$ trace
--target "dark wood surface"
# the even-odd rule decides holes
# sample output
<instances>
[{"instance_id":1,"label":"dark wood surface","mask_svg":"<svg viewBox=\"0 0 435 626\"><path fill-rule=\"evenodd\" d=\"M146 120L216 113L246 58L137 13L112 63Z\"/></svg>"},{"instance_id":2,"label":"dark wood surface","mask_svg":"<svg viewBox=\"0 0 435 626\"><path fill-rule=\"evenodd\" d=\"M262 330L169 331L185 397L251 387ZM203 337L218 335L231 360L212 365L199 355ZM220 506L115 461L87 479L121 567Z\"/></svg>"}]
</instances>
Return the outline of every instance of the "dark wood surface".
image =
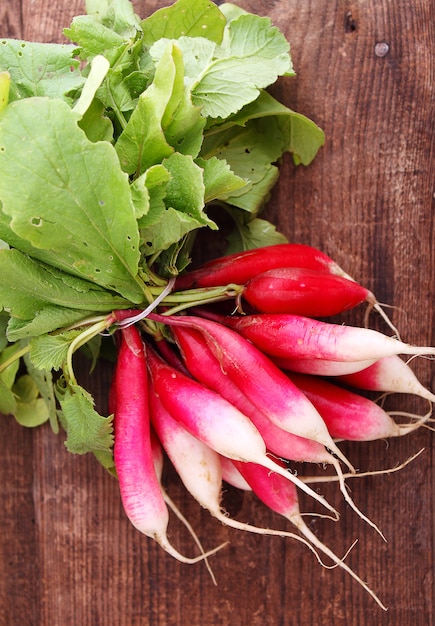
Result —
<instances>
[{"instance_id":1,"label":"dark wood surface","mask_svg":"<svg viewBox=\"0 0 435 626\"><path fill-rule=\"evenodd\" d=\"M424 447L424 454L399 473L350 482L354 500L386 534L387 544L343 504L334 484L320 488L341 511L340 523L318 520L311 528L338 554L343 554L355 538L360 540L346 561L369 583L390 609L385 614L342 570L323 570L307 549L295 541L249 535L222 527L187 497L171 472L167 477L169 490L198 532L207 549L227 539L232 543L211 560L218 585L214 587L204 565L181 566L130 526L121 508L116 482L91 458L67 454L61 436L55 436L48 427L27 431L5 417L0 424L0 626L214 626L302 626L324 624L331 626L427 626L434 624L435 434L427 429L389 443L343 444L342 448L360 470L392 467ZM243 8L271 17L290 39L297 78L280 81L274 92L288 105L313 118L326 132L327 142L312 167L295 169L289 158L283 161L280 178L267 214L291 239L319 246L376 293L379 300L397 307L390 312L404 339L414 343L435 345L434 130L434 57L435 29L432 0L303 0L237 0ZM62 28L85 9L80 0L2 0L0 7L0 36L59 42ZM225 498L231 513L244 520L283 528L287 525L248 496L230 491ZM83 370L83 380L94 392L100 407L104 408L110 373L104 366L89 378ZM412 366L426 386L434 388L434 368L429 360L419 359ZM187 551L193 549L189 537L174 523L171 536L175 544ZM134 5L142 17L168 2L140 0ZM413 398L404 398L396 405L415 412L427 408Z\"/></svg>"}]
</instances>

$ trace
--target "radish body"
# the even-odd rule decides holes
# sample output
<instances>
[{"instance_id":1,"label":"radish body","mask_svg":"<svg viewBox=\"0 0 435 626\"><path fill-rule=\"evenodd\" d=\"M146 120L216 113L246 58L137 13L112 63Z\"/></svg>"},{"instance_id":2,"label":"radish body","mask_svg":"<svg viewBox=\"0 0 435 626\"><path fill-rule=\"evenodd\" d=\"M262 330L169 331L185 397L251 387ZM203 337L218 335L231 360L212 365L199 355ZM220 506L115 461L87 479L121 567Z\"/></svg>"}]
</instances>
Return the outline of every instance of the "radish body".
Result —
<instances>
[{"instance_id":1,"label":"radish body","mask_svg":"<svg viewBox=\"0 0 435 626\"><path fill-rule=\"evenodd\" d=\"M419 396L435 403L435 395L423 386L419 381L409 366L398 356L393 355L379 360L370 366L358 372L340 377L341 382L348 384L356 388L374 391L411 394Z\"/></svg>"},{"instance_id":2,"label":"radish body","mask_svg":"<svg viewBox=\"0 0 435 626\"><path fill-rule=\"evenodd\" d=\"M224 524L240 530L261 534L285 536L298 539L297 535L283 531L258 527L228 517L222 510L221 506L222 484L222 461L226 458L221 456L204 443L195 437L167 412L156 394L151 389L150 396L150 404L153 423L167 453L188 492L197 500L199 504ZM244 490L250 490L250 486L242 478ZM232 474L237 473L241 476L234 464ZM266 470L270 474L270 469ZM283 482L287 479L283 477Z\"/></svg>"},{"instance_id":3,"label":"radish body","mask_svg":"<svg viewBox=\"0 0 435 626\"><path fill-rule=\"evenodd\" d=\"M187 368L195 378L208 387L214 390L236 407L251 420L260 433L269 451L279 456L296 461L306 462L329 463L333 462L333 457L328 453L323 445L312 440L295 435L280 428L253 405L237 386L232 381L208 346L202 334L197 331L186 328L174 327L173 332L182 354Z\"/></svg>"},{"instance_id":4,"label":"radish body","mask_svg":"<svg viewBox=\"0 0 435 626\"><path fill-rule=\"evenodd\" d=\"M348 465L347 460L331 438L320 415L304 395L275 364L258 349L236 332L216 322L193 316L160 316L152 315L152 318L175 327L187 327L201 332L211 350L218 360L222 369L256 408L280 428L298 436L315 441L325 446L332 451Z\"/></svg>"},{"instance_id":5,"label":"radish body","mask_svg":"<svg viewBox=\"0 0 435 626\"><path fill-rule=\"evenodd\" d=\"M389 415L378 405L369 399L313 376L292 374L291 379L304 393L318 410L326 424L332 437L341 439L359 441L369 441L398 436L401 434L401 429Z\"/></svg>"},{"instance_id":6,"label":"radish body","mask_svg":"<svg viewBox=\"0 0 435 626\"><path fill-rule=\"evenodd\" d=\"M302 359L298 358L294 359L288 358L271 357L271 359L280 369L305 374L330 377L333 376L342 376L363 370L376 362L375 360L353 361L335 361L323 359Z\"/></svg>"},{"instance_id":7,"label":"radish body","mask_svg":"<svg viewBox=\"0 0 435 626\"><path fill-rule=\"evenodd\" d=\"M231 459L229 459L226 457L220 456L221 463L222 479L227 483L233 487L240 490L245 491L251 491L251 487L243 477L235 466Z\"/></svg>"},{"instance_id":8,"label":"radish body","mask_svg":"<svg viewBox=\"0 0 435 626\"><path fill-rule=\"evenodd\" d=\"M148 377L142 340L136 328L132 326L122 330L122 337L115 374L115 402L114 425L115 430L114 459L123 507L128 519L138 530L154 540L172 556L185 563L193 563L203 559L204 555L192 558L186 557L178 552L168 541L167 534L169 515L156 471L151 441L148 401Z\"/></svg>"},{"instance_id":9,"label":"radish body","mask_svg":"<svg viewBox=\"0 0 435 626\"><path fill-rule=\"evenodd\" d=\"M302 244L285 243L262 247L237 253L209 261L198 269L187 273L177 278L175 286L176 290L183 289L222 286L232 283L243 284L259 274L272 269L286 267L293 267L324 271L333 274L345 276L344 271L329 257L318 249Z\"/></svg>"},{"instance_id":10,"label":"radish body","mask_svg":"<svg viewBox=\"0 0 435 626\"><path fill-rule=\"evenodd\" d=\"M297 268L284 268L270 270L256 276L246 283L242 296L256 311L263 313L289 313L313 317L320 317L336 315L352 308L363 302L368 302L374 305L376 301L372 293L355 282L344 277L320 271Z\"/></svg>"},{"instance_id":11,"label":"radish body","mask_svg":"<svg viewBox=\"0 0 435 626\"><path fill-rule=\"evenodd\" d=\"M178 421L195 437L217 452L232 459L256 462L271 470L280 472L283 477L294 482L305 492L320 502L327 508L335 512L328 503L295 476L279 467L266 453L266 447L260 434L249 419L220 395L164 363L156 353L150 349L147 352L153 387L162 404L171 416Z\"/></svg>"},{"instance_id":12,"label":"radish body","mask_svg":"<svg viewBox=\"0 0 435 626\"><path fill-rule=\"evenodd\" d=\"M319 359L350 362L375 360L388 356L402 354L435 354L435 348L413 346L371 329L330 323L317 320L304 316L288 314L269 314L265 313L241 316L223 316L218 320L232 328L254 343L260 350L272 356L287 359Z\"/></svg>"}]
</instances>

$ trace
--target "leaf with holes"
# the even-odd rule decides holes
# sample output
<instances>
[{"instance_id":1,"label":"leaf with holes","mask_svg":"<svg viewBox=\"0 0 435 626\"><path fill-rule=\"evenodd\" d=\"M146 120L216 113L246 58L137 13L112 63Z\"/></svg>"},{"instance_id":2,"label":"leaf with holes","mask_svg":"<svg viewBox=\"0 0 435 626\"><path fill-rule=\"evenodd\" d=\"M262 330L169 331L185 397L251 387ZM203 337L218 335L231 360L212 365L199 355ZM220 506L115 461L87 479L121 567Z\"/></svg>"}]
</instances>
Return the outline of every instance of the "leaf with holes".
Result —
<instances>
[{"instance_id":1,"label":"leaf with holes","mask_svg":"<svg viewBox=\"0 0 435 626\"><path fill-rule=\"evenodd\" d=\"M142 290L137 278L139 258L139 234L127 175L122 172L114 147L107 142L91 143L77 124L77 117L63 101L43 98L31 98L9 104L0 119L0 200L3 212L0 216L2 237L17 248L48 264L112 290L137 303L142 300ZM11 237L3 237L5 228ZM17 183L21 191L17 195Z\"/></svg>"},{"instance_id":2,"label":"leaf with holes","mask_svg":"<svg viewBox=\"0 0 435 626\"><path fill-rule=\"evenodd\" d=\"M12 39L1 39L0 44L0 71L5 70L9 72L11 79L9 101L36 96L47 96L51 98L58 98L68 101L73 101L70 94L81 87L85 80L79 69L79 61L74 58L75 45L30 42Z\"/></svg>"}]
</instances>

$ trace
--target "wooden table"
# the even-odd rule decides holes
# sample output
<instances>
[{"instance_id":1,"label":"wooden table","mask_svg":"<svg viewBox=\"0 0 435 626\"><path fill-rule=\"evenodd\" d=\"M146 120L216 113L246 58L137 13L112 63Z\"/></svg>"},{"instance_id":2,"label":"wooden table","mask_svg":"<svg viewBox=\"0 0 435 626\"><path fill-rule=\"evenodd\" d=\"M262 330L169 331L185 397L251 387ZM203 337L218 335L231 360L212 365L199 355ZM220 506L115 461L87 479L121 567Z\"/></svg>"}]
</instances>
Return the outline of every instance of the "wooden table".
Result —
<instances>
[{"instance_id":1,"label":"wooden table","mask_svg":"<svg viewBox=\"0 0 435 626\"><path fill-rule=\"evenodd\" d=\"M167 478L169 489L208 548L228 539L232 543L211 560L218 585L214 587L204 565L181 566L130 526L121 508L116 482L89 456L73 456L65 451L62 436L54 436L48 426L32 431L18 427L10 417L1 419L0 626L212 626L300 626L324 624L330 626L428 626L434 623L435 437L428 429L388 443L343 444L342 448L359 470L392 467L424 447L424 454L399 473L349 482L355 502L386 533L387 544L343 503L335 485L320 486L342 513L339 524L319 519L311 528L339 554L343 554L355 538L360 540L346 560L390 607L386 614L341 569L323 570L305 546L291 540L255 536L227 529L211 518L186 496L171 471ZM327 143L312 166L296 169L286 157L281 167L281 177L266 213L291 240L316 245L331 255L355 277L374 291L381 302L395 306L389 313L408 342L435 345L434 94L434 66L435 25L431 0L353 0L238 0L241 7L271 17L290 39L297 78L281 80L273 92L290 106L314 119L326 131ZM0 36L56 42L74 15L85 12L82 0L2 0L0 11ZM283 528L287 525L248 496L230 490L225 500L232 514L243 520ZM91 378L83 371L83 382L93 390L100 406L104 406L111 369L102 367ZM434 367L422 358L412 365L425 385L434 388ZM171 534L174 543L187 551L193 548L189 539L176 523ZM166 2L138 0L134 5L142 18ZM396 405L413 412L427 408L414 398L404 398Z\"/></svg>"}]
</instances>

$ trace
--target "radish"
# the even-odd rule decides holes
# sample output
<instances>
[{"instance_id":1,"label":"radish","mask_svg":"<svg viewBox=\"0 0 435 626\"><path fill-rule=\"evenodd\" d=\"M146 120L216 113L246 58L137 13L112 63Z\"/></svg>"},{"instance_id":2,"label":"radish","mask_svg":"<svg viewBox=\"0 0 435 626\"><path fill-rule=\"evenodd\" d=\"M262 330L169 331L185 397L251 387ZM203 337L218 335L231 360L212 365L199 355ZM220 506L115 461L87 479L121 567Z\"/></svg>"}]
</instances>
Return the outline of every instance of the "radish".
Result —
<instances>
[{"instance_id":1,"label":"radish","mask_svg":"<svg viewBox=\"0 0 435 626\"><path fill-rule=\"evenodd\" d=\"M358 515L379 532L376 526L360 512L350 497L346 488L342 471L338 461L326 449L323 445L313 440L297 436L281 429L272 422L248 400L232 382L222 369L218 361L207 347L204 339L198 331L173 326L173 331L180 347L187 366L194 376L204 384L216 391L249 417L260 433L269 451L288 460L307 462L325 463L334 467L339 478L340 489L345 499Z\"/></svg>"},{"instance_id":2,"label":"radish","mask_svg":"<svg viewBox=\"0 0 435 626\"><path fill-rule=\"evenodd\" d=\"M250 420L235 407L217 393L211 390L168 365L150 347L147 351L147 359L154 389L166 410L192 434L217 452L229 458L259 463L270 470L278 471L286 479L294 482L304 491L336 514L335 510L323 498L309 488L295 476L279 467L266 453L266 447L260 434Z\"/></svg>"},{"instance_id":3,"label":"radish","mask_svg":"<svg viewBox=\"0 0 435 626\"><path fill-rule=\"evenodd\" d=\"M232 283L243 284L259 274L272 269L286 267L293 267L324 271L333 274L348 277L342 269L329 257L318 249L302 244L285 243L267 246L236 253L209 261L197 269L177 277L175 285L176 290L194 288L199 288L222 286Z\"/></svg>"},{"instance_id":4,"label":"radish","mask_svg":"<svg viewBox=\"0 0 435 626\"><path fill-rule=\"evenodd\" d=\"M228 484L237 489L244 491L251 491L251 487L246 481L235 466L231 459L220 455L222 478Z\"/></svg>"},{"instance_id":5,"label":"radish","mask_svg":"<svg viewBox=\"0 0 435 626\"><path fill-rule=\"evenodd\" d=\"M385 606L363 580L342 560L338 557L312 533L303 520L300 512L296 490L292 484L286 484L277 473L271 473L255 463L242 463L234 460L234 463L259 499L265 503L270 509L283 516L296 526L303 536L335 563L352 576L374 599L386 611Z\"/></svg>"},{"instance_id":6,"label":"radish","mask_svg":"<svg viewBox=\"0 0 435 626\"><path fill-rule=\"evenodd\" d=\"M195 437L176 420L169 413L153 390L150 389L150 403L151 417L155 428L164 447L178 474L187 490L197 501L204 508L225 525L244 531L260 534L274 535L302 540L300 536L284 531L254 526L231 518L221 508L222 482L222 462L226 457L221 456L206 444ZM241 475L238 469L233 464L232 475L236 472ZM244 484L249 491L250 485L242 478ZM307 546L313 548L305 541L301 541ZM266 473L270 473L270 469L265 468ZM278 469L283 469L283 466L277 465ZM232 463L227 457L227 464Z\"/></svg>"},{"instance_id":7,"label":"radish","mask_svg":"<svg viewBox=\"0 0 435 626\"><path fill-rule=\"evenodd\" d=\"M154 540L172 556L184 563L194 563L215 552L218 548L197 557L189 558L179 553L170 543L167 537L167 530L169 516L155 468L152 454L148 402L148 379L142 339L136 328L132 326L122 330L122 338L115 373L115 402L114 425L115 430L114 459L124 511L132 524L141 532Z\"/></svg>"},{"instance_id":8,"label":"radish","mask_svg":"<svg viewBox=\"0 0 435 626\"><path fill-rule=\"evenodd\" d=\"M334 361L323 359L308 359L294 358L296 359L287 358L271 357L271 359L280 369L312 375L323 376L340 376L354 373L369 367L376 362L375 360L353 361Z\"/></svg>"},{"instance_id":9,"label":"radish","mask_svg":"<svg viewBox=\"0 0 435 626\"><path fill-rule=\"evenodd\" d=\"M347 375L340 376L339 380L354 387L367 390L394 393L414 394L435 403L435 395L425 388L417 378L407 363L406 363L398 356L392 355L379 360L370 366L357 372Z\"/></svg>"},{"instance_id":10,"label":"radish","mask_svg":"<svg viewBox=\"0 0 435 626\"><path fill-rule=\"evenodd\" d=\"M326 450L324 445L310 439L303 438L286 431L274 424L270 419L257 409L234 383L222 367L216 357L208 346L202 334L197 331L186 328L173 327L173 333L180 348L186 367L198 381L217 392L235 406L251 420L262 436L268 450L277 455L294 461L322 463L329 463L336 461Z\"/></svg>"},{"instance_id":11,"label":"radish","mask_svg":"<svg viewBox=\"0 0 435 626\"><path fill-rule=\"evenodd\" d=\"M193 316L158 316L153 314L151 318L173 326L192 328L202 333L209 347L228 376L257 409L279 427L295 435L315 441L327 447L352 469L351 465L333 441L321 417L304 395L275 364L258 349L236 332L216 322Z\"/></svg>"},{"instance_id":12,"label":"radish","mask_svg":"<svg viewBox=\"0 0 435 626\"><path fill-rule=\"evenodd\" d=\"M265 313L241 316L221 316L217 320L232 328L254 343L258 348L267 354L285 359L322 359L331 361L348 362L376 360L386 356L402 354L417 355L428 355L435 354L435 348L414 346L385 335L375 330L325 322L298 315Z\"/></svg>"},{"instance_id":13,"label":"radish","mask_svg":"<svg viewBox=\"0 0 435 626\"><path fill-rule=\"evenodd\" d=\"M415 428L404 425L400 426L378 405L369 399L316 377L297 374L290 374L291 379L303 392L318 410L326 424L332 437L341 439L357 441L368 441L399 436L409 432L409 428Z\"/></svg>"},{"instance_id":14,"label":"radish","mask_svg":"<svg viewBox=\"0 0 435 626\"><path fill-rule=\"evenodd\" d=\"M289 313L314 317L323 317L335 315L350 309L364 302L368 302L373 307L376 303L376 299L372 293L352 280L336 275L317 270L284 267L270 270L258 275L247 282L241 295L256 311L264 313Z\"/></svg>"}]
</instances>

